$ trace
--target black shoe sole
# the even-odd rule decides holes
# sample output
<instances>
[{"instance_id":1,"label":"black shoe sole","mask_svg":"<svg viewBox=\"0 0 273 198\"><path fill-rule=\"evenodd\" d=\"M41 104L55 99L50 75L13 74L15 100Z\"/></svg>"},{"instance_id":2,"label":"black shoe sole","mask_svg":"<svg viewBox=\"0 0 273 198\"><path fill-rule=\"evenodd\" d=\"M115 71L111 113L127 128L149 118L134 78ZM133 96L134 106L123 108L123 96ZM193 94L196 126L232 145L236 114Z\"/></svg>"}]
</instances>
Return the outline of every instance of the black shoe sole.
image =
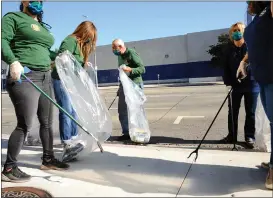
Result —
<instances>
[{"instance_id":1,"label":"black shoe sole","mask_svg":"<svg viewBox=\"0 0 273 198\"><path fill-rule=\"evenodd\" d=\"M245 143L247 147L247 148L252 149L253 149L255 144L251 142L245 142Z\"/></svg>"}]
</instances>

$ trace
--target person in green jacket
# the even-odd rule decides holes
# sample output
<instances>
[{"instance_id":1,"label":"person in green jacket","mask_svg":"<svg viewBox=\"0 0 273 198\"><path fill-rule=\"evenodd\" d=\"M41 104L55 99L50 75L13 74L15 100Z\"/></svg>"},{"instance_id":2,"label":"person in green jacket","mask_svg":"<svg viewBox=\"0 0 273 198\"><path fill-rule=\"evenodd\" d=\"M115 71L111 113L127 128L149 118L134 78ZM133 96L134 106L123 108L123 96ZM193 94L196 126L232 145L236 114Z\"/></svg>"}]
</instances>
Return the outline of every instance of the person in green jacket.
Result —
<instances>
[{"instance_id":1,"label":"person in green jacket","mask_svg":"<svg viewBox=\"0 0 273 198\"><path fill-rule=\"evenodd\" d=\"M18 168L17 163L17 158L22 148L25 136L32 126L34 118L37 114L40 124L40 136L43 148L43 152L41 169L45 169L64 170L69 168L68 164L59 161L54 157L53 146L53 132L52 128L53 106L51 102L39 92L29 83L24 79L18 81L23 71L23 66L27 66L32 72L25 74L29 78L47 94L53 96L50 73L51 54L50 49L54 43L54 38L42 21L43 5L43 1L22 1L20 7L20 12L11 12L6 14L2 19L2 26L1 30L2 36L2 60L7 63L10 67L7 79L7 91L14 106L17 119L17 126L10 136L8 143L7 153L7 157L2 174L2 181L15 182L22 182L27 181L32 177Z\"/></svg>"},{"instance_id":2,"label":"person in green jacket","mask_svg":"<svg viewBox=\"0 0 273 198\"><path fill-rule=\"evenodd\" d=\"M124 43L121 39L115 39L112 43L112 50L115 55L118 56L118 64L119 66L124 65L123 70L127 73L128 77L142 89L144 88L142 76L145 72L145 68L143 62L140 57L139 55L134 49L126 47ZM125 99L125 97L122 84L120 82L120 86L117 94L118 94L119 98L118 105L119 120L122 128L122 136L118 138L119 141L126 140L130 140L129 131L128 115L127 106Z\"/></svg>"},{"instance_id":3,"label":"person in green jacket","mask_svg":"<svg viewBox=\"0 0 273 198\"><path fill-rule=\"evenodd\" d=\"M59 49L59 54L67 50L68 50L83 67L87 68L89 64L88 59L90 55L94 50L96 45L97 37L97 31L95 25L89 21L85 21L80 24L72 34L67 36L63 41ZM61 111L59 111L59 128L61 140L64 146L63 159L64 163L75 159L79 153L83 150L85 146L83 141L77 140L78 132L78 126L66 115ZM76 114L73 108L65 89L62 85L61 81L58 75L56 67L53 67L52 75L55 98L58 104L63 108L71 115L76 119Z\"/></svg>"}]
</instances>

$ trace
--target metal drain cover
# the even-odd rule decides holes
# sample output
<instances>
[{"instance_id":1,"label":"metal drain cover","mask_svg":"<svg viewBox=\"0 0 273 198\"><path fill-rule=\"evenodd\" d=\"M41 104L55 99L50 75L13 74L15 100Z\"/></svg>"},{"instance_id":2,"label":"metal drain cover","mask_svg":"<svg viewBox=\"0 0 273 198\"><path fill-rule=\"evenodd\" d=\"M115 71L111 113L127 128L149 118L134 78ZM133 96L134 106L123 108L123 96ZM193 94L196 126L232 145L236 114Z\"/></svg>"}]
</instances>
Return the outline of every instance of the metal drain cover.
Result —
<instances>
[{"instance_id":1,"label":"metal drain cover","mask_svg":"<svg viewBox=\"0 0 273 198\"><path fill-rule=\"evenodd\" d=\"M9 198L13 197L14 198L21 197L38 198L44 197L48 198L52 198L53 196L51 194L44 190L36 188L30 187L9 187L5 188L2 188L2 195L1 197L5 198Z\"/></svg>"}]
</instances>

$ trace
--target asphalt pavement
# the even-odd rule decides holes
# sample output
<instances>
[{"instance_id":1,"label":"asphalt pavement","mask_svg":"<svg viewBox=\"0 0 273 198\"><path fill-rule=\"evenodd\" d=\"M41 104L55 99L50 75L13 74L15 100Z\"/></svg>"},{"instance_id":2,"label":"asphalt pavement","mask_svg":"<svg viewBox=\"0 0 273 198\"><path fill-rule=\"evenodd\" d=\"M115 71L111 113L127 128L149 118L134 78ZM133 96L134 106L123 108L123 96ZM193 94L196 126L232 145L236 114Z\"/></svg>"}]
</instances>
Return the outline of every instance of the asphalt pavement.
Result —
<instances>
[{"instance_id":1,"label":"asphalt pavement","mask_svg":"<svg viewBox=\"0 0 273 198\"><path fill-rule=\"evenodd\" d=\"M184 147L189 148L194 147L199 143L213 119L225 98L227 94L225 86L220 83L197 83L199 84L186 85L177 84L154 86L147 86L144 90L147 97L147 101L145 107L150 129L152 133L151 138L150 145L174 147ZM226 103L216 120L205 140L202 148L219 149L226 149L230 150L233 146L228 144L220 144L219 140L225 137L228 133L227 126L227 120L228 109ZM14 109L8 94L2 93L2 134L10 134L16 125L16 119ZM112 137L106 142L110 144L121 143L115 140L121 133L121 127L118 119L117 106L117 99L109 110L112 116L113 126L113 130ZM244 103L242 100L239 118L239 132L238 141L241 141L238 146L239 149L245 149L244 140ZM115 86L111 88L100 88L100 92L105 101L108 107L115 97L117 89ZM54 140L55 144L59 144L58 114L58 109L54 107ZM39 127L38 120L35 118L35 123L30 133L33 137L38 138ZM131 144L131 142L122 142L125 144Z\"/></svg>"}]
</instances>

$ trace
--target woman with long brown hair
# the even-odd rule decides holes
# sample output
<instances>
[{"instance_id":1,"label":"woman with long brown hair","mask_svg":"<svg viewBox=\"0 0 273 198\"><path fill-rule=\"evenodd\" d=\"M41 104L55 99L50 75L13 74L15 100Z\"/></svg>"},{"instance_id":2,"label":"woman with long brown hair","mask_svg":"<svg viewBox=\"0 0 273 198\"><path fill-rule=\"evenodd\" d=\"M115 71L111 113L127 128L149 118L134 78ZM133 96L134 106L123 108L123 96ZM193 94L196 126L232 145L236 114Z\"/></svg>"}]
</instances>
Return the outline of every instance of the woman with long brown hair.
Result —
<instances>
[{"instance_id":1,"label":"woman with long brown hair","mask_svg":"<svg viewBox=\"0 0 273 198\"><path fill-rule=\"evenodd\" d=\"M88 21L84 21L79 25L73 33L65 38L61 44L59 50L59 54L67 50L72 54L75 58L84 68L88 67L88 59L91 53L95 50L97 38L97 31L95 26L92 22ZM64 147L63 161L67 162L75 158L79 152L81 152L84 148L84 143L79 140L75 146L72 142L77 138L78 134L78 128L76 124L67 116L63 112L59 111L59 123L60 137ZM76 119L76 114L61 82L57 72L56 67L54 67L52 72L53 84L55 96L57 103Z\"/></svg>"}]
</instances>

